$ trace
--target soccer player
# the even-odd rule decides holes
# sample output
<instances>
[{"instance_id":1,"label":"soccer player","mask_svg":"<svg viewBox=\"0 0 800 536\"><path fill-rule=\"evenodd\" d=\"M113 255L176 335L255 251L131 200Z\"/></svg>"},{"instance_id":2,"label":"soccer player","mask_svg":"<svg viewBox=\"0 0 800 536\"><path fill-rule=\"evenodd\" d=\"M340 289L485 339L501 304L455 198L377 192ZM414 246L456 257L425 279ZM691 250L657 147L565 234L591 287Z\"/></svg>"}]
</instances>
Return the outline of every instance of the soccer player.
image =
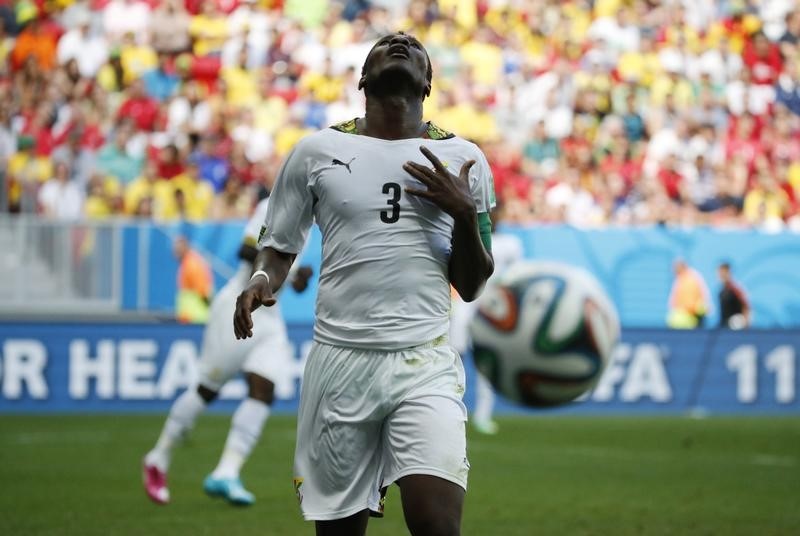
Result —
<instances>
[{"instance_id":1,"label":"soccer player","mask_svg":"<svg viewBox=\"0 0 800 536\"><path fill-rule=\"evenodd\" d=\"M494 272L487 284L491 284L513 264L523 259L524 251L523 245L519 237L507 233L497 232L495 223L498 219L498 212L497 207L491 212L492 224L491 246L494 263ZM495 401L495 395L491 384L479 370L476 377L476 399L471 421L474 429L481 433L492 435L498 432L499 426L492 418ZM453 347L463 356L471 351L471 341L469 335L469 325L477 310L475 302L465 302L455 295L453 302L451 319L450 340Z\"/></svg>"},{"instance_id":2,"label":"soccer player","mask_svg":"<svg viewBox=\"0 0 800 536\"><path fill-rule=\"evenodd\" d=\"M146 493L155 503L166 504L171 499L167 485L167 475L173 449L192 428L197 418L217 396L222 386L238 372L243 371L248 385L248 395L233 414L231 427L218 465L204 481L204 489L209 495L220 496L237 505L251 505L255 500L254 495L245 489L239 477L240 470L258 440L269 413L274 394L274 384L271 380L277 369L291 354L285 326L278 308L265 308L253 314L252 320L257 327L257 337L245 342L237 341L230 323L230 311L234 308L235 300L247 283L257 254L257 237L267 210L268 198L259 203L244 232L244 239L239 251L240 269L212 301L208 323L204 330L199 367L199 381L197 386L186 391L174 402L157 443L145 456L143 466L143 480ZM292 286L298 292L305 290L312 272L307 266L295 270Z\"/></svg>"},{"instance_id":3,"label":"soccer player","mask_svg":"<svg viewBox=\"0 0 800 536\"><path fill-rule=\"evenodd\" d=\"M469 466L466 455L464 376L460 357L447 342L451 284L467 302L476 299L492 271L489 211L494 201L491 175L484 154L474 145L423 120L423 102L431 89L432 68L426 51L415 38L399 32L380 39L367 55L358 85L366 95L366 115L303 138L289 154L277 178L264 226L263 251L257 256L251 281L238 299L234 320L237 337L247 338L256 333L250 312L275 303L274 293L281 287L296 254L300 251L313 220L322 233L322 258L314 335L301 390L293 480L304 518L316 522L317 535L364 535L370 512L382 516L382 494L393 481L399 485L406 524L413 535L458 535Z\"/></svg>"}]
</instances>

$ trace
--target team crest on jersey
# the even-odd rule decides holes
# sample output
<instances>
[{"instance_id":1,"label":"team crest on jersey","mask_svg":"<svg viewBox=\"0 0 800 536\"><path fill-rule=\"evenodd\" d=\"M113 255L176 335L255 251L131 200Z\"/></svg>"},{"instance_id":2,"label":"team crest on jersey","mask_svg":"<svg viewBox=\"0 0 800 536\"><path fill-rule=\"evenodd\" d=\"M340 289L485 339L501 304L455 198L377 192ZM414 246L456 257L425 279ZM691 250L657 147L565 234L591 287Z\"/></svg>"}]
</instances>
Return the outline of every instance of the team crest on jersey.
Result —
<instances>
[{"instance_id":1,"label":"team crest on jersey","mask_svg":"<svg viewBox=\"0 0 800 536\"><path fill-rule=\"evenodd\" d=\"M303 496L301 491L301 487L303 483L304 479L301 477L295 477L293 480L293 484L296 495L299 503L302 504Z\"/></svg>"}]
</instances>

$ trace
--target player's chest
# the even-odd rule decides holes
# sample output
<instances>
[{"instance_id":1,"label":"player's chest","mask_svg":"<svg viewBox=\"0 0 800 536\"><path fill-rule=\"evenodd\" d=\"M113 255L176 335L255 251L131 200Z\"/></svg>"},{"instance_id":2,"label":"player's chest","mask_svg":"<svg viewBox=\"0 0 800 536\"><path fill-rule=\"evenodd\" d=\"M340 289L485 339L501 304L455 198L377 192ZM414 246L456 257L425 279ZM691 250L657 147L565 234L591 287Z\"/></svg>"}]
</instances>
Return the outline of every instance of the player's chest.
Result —
<instances>
[{"instance_id":1,"label":"player's chest","mask_svg":"<svg viewBox=\"0 0 800 536\"><path fill-rule=\"evenodd\" d=\"M394 150L349 150L343 148L320 160L313 171L312 190L315 198L317 219L335 218L341 221L358 221L367 224L372 221L384 224L418 224L421 220L446 224L450 218L433 203L406 192L408 188L426 190L424 186L405 171L401 166L411 160L431 166L417 150L418 158L413 152Z\"/></svg>"}]
</instances>

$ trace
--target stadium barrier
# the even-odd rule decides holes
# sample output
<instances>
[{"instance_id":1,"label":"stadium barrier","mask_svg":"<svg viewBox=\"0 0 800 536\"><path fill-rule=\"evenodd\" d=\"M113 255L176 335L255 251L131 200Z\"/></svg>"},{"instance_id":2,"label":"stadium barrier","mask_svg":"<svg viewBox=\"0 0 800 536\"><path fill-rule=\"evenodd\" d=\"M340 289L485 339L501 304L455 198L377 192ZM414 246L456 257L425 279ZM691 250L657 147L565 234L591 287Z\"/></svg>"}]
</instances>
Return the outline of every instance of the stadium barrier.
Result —
<instances>
[{"instance_id":1,"label":"stadium barrier","mask_svg":"<svg viewBox=\"0 0 800 536\"><path fill-rule=\"evenodd\" d=\"M171 324L90 324L0 323L0 413L94 413L165 412L176 395L195 381L201 327ZM799 330L759 330L739 331L719 330L673 331L658 329L626 329L614 357L596 388L580 401L558 409L535 412L539 414L634 414L800 414L797 367L800 339ZM296 412L304 359L310 346L311 324L290 324L289 334L296 354L283 364L281 377L276 378L276 412ZM246 391L243 380L228 382L214 410L230 411ZM466 404L472 408L474 373L471 360L465 359L468 378ZM530 411L500 400L497 407L499 413L519 413Z\"/></svg>"},{"instance_id":2,"label":"stadium barrier","mask_svg":"<svg viewBox=\"0 0 800 536\"><path fill-rule=\"evenodd\" d=\"M55 313L118 313L169 316L174 312L177 264L172 252L173 237L183 233L211 263L217 289L235 272L243 222L157 224L152 222L125 220L71 224L24 217L0 217L0 312L10 316L24 311L48 315ZM681 257L703 275L713 295L720 288L715 269L722 260L731 261L735 277L748 293L754 313L754 328L800 327L800 237L788 232L770 234L754 231L704 228L684 229L660 227L581 230L566 225L505 228L520 238L527 258L561 261L586 268L598 277L618 308L623 325L630 327L664 327L674 259ZM313 278L308 292L301 295L286 291L281 298L283 314L290 323L311 323L317 278ZM321 253L319 232L315 227L303 260L318 272ZM713 308L707 319L710 327L718 323L718 312Z\"/></svg>"}]
</instances>

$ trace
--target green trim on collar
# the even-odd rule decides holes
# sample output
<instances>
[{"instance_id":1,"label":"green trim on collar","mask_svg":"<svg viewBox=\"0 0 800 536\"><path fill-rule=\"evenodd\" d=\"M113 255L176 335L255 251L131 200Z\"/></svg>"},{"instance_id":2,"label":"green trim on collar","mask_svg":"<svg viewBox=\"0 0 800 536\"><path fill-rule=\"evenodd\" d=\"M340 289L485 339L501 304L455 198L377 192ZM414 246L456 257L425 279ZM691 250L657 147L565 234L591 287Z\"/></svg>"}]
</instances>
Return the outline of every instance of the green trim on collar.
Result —
<instances>
[{"instance_id":1,"label":"green trim on collar","mask_svg":"<svg viewBox=\"0 0 800 536\"><path fill-rule=\"evenodd\" d=\"M440 127L429 121L427 124L427 130L425 134L426 139L439 140L449 139L455 137L454 134ZM356 119L352 119L347 121L331 126L332 129L345 133L359 135L356 123Z\"/></svg>"}]
</instances>

